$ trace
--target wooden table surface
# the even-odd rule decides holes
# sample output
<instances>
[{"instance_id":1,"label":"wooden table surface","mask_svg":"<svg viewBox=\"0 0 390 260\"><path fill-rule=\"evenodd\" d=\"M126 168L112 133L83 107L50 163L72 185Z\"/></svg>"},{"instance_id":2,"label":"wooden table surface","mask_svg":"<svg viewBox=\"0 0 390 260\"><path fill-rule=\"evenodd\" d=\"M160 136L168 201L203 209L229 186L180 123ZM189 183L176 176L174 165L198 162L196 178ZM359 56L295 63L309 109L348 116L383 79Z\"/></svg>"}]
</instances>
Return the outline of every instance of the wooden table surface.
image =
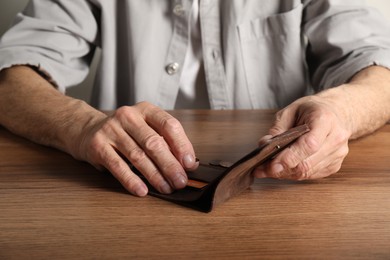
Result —
<instances>
[{"instance_id":1,"label":"wooden table surface","mask_svg":"<svg viewBox=\"0 0 390 260\"><path fill-rule=\"evenodd\" d=\"M137 198L128 194L110 174L97 171L86 163L80 162L61 152L31 143L0 128L0 259L114 259L123 258L140 259L203 258L210 259L242 258L287 259L339 258L390 259L390 124L372 135L350 143L350 152L339 173L323 180L299 182L264 179L255 181L252 187L209 213L202 213L152 197ZM273 119L273 111L255 111L176 111L172 112L182 123L195 147L198 156L201 160L210 159L234 160L254 148L259 137L265 134Z\"/></svg>"}]
</instances>

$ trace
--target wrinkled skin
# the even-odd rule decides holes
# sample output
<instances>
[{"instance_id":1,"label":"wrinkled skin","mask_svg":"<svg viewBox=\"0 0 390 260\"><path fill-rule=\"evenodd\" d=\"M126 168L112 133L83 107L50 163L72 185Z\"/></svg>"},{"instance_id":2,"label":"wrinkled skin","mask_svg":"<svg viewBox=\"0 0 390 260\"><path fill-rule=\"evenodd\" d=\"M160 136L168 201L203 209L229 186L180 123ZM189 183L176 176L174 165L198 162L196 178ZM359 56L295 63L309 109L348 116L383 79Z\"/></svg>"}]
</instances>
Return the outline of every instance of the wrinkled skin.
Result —
<instances>
[{"instance_id":1,"label":"wrinkled skin","mask_svg":"<svg viewBox=\"0 0 390 260\"><path fill-rule=\"evenodd\" d=\"M80 143L78 154L99 169L103 167L110 171L121 183L124 187L136 195L143 196L148 192L147 188L140 178L130 169L128 162L135 166L148 180L158 190L163 193L170 193L175 189L180 189L185 187L188 180L185 171L193 169L197 167L193 148L180 123L168 113L153 105L146 102L142 102L131 107L127 106L117 109L113 114L88 128L83 131L83 137Z\"/></svg>"},{"instance_id":2,"label":"wrinkled skin","mask_svg":"<svg viewBox=\"0 0 390 260\"><path fill-rule=\"evenodd\" d=\"M334 107L323 99L315 96L302 98L277 113L276 119L274 124L270 131L270 135L263 137L260 141L260 143L270 137L281 133L296 125L308 124L310 131L299 139L289 147L283 151L271 162L254 170L255 177L262 178L268 177L282 179L288 179L299 180L323 178L335 173L339 170L344 159L348 153L348 141L351 135Z\"/></svg>"}]
</instances>

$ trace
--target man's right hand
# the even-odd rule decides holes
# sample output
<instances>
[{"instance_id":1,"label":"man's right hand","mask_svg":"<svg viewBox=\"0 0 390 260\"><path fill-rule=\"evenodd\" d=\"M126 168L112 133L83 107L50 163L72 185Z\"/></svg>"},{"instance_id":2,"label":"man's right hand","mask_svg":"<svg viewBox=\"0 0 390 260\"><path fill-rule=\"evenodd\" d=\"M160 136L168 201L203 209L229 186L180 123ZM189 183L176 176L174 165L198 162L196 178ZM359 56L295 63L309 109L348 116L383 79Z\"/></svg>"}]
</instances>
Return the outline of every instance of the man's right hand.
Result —
<instances>
[{"instance_id":1,"label":"man's right hand","mask_svg":"<svg viewBox=\"0 0 390 260\"><path fill-rule=\"evenodd\" d=\"M149 190L143 182L131 169L128 163L134 165L159 192L170 193L174 190L184 188L188 180L185 170L194 170L197 166L193 148L179 121L163 110L147 102L142 102L133 106L125 106L118 109L111 115L91 125L84 129L80 139L76 158L87 161L98 168L105 168L113 174L129 192L139 196L145 196Z\"/></svg>"}]
</instances>

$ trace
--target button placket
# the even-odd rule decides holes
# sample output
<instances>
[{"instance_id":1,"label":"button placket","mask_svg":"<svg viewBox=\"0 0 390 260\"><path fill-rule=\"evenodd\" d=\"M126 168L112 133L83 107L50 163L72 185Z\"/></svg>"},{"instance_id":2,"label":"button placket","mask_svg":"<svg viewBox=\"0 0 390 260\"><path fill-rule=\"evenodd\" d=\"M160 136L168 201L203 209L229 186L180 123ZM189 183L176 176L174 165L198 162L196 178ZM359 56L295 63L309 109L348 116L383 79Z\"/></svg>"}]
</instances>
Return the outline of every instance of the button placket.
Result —
<instances>
[{"instance_id":1,"label":"button placket","mask_svg":"<svg viewBox=\"0 0 390 260\"><path fill-rule=\"evenodd\" d=\"M159 85L159 92L158 97L155 103L159 106L169 109L173 109L175 104L176 97L179 89L180 74L182 65L183 64L188 42L188 21L189 17L187 15L191 7L191 1L177 0L172 0L171 11L170 15L173 22L173 32L166 59L165 67L163 69L164 72Z\"/></svg>"}]
</instances>

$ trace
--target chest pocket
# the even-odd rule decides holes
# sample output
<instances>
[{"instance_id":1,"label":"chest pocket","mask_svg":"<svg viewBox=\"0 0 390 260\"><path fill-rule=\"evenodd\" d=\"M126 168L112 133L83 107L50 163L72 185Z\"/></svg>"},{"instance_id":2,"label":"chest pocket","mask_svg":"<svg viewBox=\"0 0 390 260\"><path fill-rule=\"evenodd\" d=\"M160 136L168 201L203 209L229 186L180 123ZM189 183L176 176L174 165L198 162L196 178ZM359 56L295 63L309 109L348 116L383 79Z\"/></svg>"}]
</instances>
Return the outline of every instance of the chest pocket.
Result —
<instances>
[{"instance_id":1,"label":"chest pocket","mask_svg":"<svg viewBox=\"0 0 390 260\"><path fill-rule=\"evenodd\" d=\"M238 32L242 57L248 90L251 96L251 101L255 108L278 108L283 107L305 94L307 87L306 88L304 53L304 45L301 33L302 4L300 4L288 12L272 15L267 17L254 19L238 26Z\"/></svg>"}]
</instances>

